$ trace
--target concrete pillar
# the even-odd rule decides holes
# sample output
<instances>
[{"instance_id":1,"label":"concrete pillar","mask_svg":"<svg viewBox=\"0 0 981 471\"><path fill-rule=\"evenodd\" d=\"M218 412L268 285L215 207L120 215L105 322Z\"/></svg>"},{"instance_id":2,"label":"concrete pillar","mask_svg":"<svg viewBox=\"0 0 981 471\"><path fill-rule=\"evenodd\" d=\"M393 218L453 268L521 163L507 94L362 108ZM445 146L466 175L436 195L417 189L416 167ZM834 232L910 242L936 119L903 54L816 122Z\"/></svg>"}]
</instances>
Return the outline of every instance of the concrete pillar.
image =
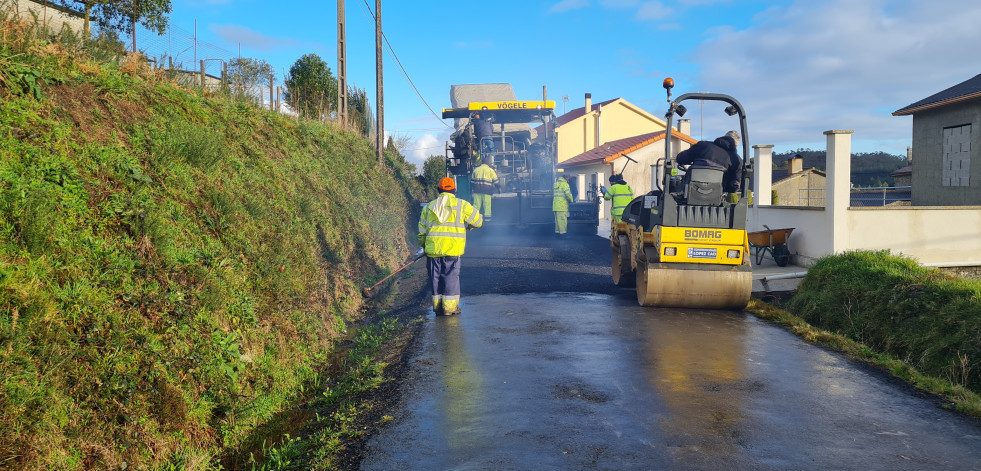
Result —
<instances>
[{"instance_id":1,"label":"concrete pillar","mask_svg":"<svg viewBox=\"0 0 981 471\"><path fill-rule=\"evenodd\" d=\"M579 174L576 176L577 194L577 200L581 201L585 200L586 194L586 174Z\"/></svg>"},{"instance_id":2,"label":"concrete pillar","mask_svg":"<svg viewBox=\"0 0 981 471\"><path fill-rule=\"evenodd\" d=\"M772 204L771 192L772 184L772 161L773 145L754 145L754 163L753 167L754 179L753 197L755 206L768 206Z\"/></svg>"},{"instance_id":3,"label":"concrete pillar","mask_svg":"<svg viewBox=\"0 0 981 471\"><path fill-rule=\"evenodd\" d=\"M850 185L851 136L854 130L831 130L823 132L827 136L826 159L827 176L826 191L826 218L831 230L830 253L836 254L848 249L849 244L848 209L850 205Z\"/></svg>"}]
</instances>

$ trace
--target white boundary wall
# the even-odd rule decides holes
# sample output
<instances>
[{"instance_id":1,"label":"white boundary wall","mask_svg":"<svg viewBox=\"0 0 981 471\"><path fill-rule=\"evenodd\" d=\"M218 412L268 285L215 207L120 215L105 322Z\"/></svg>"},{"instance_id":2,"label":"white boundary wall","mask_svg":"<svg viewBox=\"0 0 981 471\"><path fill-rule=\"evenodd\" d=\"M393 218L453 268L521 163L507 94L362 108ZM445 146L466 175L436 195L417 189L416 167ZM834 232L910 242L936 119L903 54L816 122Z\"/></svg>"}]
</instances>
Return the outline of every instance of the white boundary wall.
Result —
<instances>
[{"instance_id":1,"label":"white boundary wall","mask_svg":"<svg viewBox=\"0 0 981 471\"><path fill-rule=\"evenodd\" d=\"M69 29L77 34L83 31L84 27L84 15L80 16L70 15L60 10L41 2L29 0L0 0L0 7L13 7L16 14L24 19L33 19L32 14L37 16L38 23L44 23L48 31L55 34L59 34L65 29Z\"/></svg>"},{"instance_id":2,"label":"white boundary wall","mask_svg":"<svg viewBox=\"0 0 981 471\"><path fill-rule=\"evenodd\" d=\"M852 131L832 130L824 133L827 137L827 199L825 208L777 206L770 205L770 170L772 166L772 146L754 146L756 176L754 194L759 196L758 203L750 208L747 225L749 232L763 230L765 225L772 229L793 228L788 244L798 266L809 266L822 256L853 250L889 250L894 254L912 257L922 265L944 267L981 266L981 206L935 207L849 207L850 175L850 143Z\"/></svg>"}]
</instances>

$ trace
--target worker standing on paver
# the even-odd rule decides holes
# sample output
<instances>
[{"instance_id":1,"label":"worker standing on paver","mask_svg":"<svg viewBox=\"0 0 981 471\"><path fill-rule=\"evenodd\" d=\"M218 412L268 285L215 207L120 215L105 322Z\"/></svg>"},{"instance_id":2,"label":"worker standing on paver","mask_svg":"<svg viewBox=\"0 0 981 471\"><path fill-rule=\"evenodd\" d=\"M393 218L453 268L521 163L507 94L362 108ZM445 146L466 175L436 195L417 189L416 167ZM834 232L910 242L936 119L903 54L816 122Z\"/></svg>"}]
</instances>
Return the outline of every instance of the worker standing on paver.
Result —
<instances>
[{"instance_id":1,"label":"worker standing on paver","mask_svg":"<svg viewBox=\"0 0 981 471\"><path fill-rule=\"evenodd\" d=\"M601 186L601 191L605 200L612 200L612 206L611 211L612 225L621 221L623 212L626 207L633 198L633 189L626 183L621 174L615 174L608 177L611 185L609 191Z\"/></svg>"},{"instance_id":2,"label":"worker standing on paver","mask_svg":"<svg viewBox=\"0 0 981 471\"><path fill-rule=\"evenodd\" d=\"M483 161L472 173L471 178L471 186L475 209L483 215L485 221L490 222L492 218L492 207L491 209L492 196L499 182L497 174L493 167L487 161Z\"/></svg>"},{"instance_id":3,"label":"worker standing on paver","mask_svg":"<svg viewBox=\"0 0 981 471\"><path fill-rule=\"evenodd\" d=\"M558 176L553 187L553 201L552 208L555 218L555 233L557 237L562 238L566 236L569 211L569 205L573 200L569 184L563 176Z\"/></svg>"},{"instance_id":4,"label":"worker standing on paver","mask_svg":"<svg viewBox=\"0 0 981 471\"><path fill-rule=\"evenodd\" d=\"M433 310L436 315L451 315L460 313L460 258L464 253L467 230L481 227L483 222L481 214L467 201L457 198L455 180L445 176L438 183L439 196L423 208L418 225L418 241L427 256L427 266L431 283Z\"/></svg>"},{"instance_id":5,"label":"worker standing on paver","mask_svg":"<svg viewBox=\"0 0 981 471\"><path fill-rule=\"evenodd\" d=\"M493 158L491 154L495 152L495 144L493 140L493 125L490 117L478 114L474 116L474 126L476 135L478 140L482 161L489 161Z\"/></svg>"}]
</instances>

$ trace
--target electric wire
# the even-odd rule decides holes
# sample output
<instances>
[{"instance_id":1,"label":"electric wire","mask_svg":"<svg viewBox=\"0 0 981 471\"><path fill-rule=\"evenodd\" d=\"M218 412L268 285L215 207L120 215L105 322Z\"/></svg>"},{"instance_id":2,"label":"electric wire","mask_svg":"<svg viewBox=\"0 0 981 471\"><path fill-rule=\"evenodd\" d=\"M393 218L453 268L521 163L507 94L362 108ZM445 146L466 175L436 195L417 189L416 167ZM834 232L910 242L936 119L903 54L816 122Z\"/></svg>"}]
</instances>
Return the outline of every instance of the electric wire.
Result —
<instances>
[{"instance_id":1,"label":"electric wire","mask_svg":"<svg viewBox=\"0 0 981 471\"><path fill-rule=\"evenodd\" d=\"M391 54L400 68L403 74L414 91L433 116L448 128L453 128L438 116L421 94L409 76L383 31L382 32L382 36ZM368 9L365 14L369 16L373 23L376 21L375 16L366 0L362 0L364 8Z\"/></svg>"}]
</instances>

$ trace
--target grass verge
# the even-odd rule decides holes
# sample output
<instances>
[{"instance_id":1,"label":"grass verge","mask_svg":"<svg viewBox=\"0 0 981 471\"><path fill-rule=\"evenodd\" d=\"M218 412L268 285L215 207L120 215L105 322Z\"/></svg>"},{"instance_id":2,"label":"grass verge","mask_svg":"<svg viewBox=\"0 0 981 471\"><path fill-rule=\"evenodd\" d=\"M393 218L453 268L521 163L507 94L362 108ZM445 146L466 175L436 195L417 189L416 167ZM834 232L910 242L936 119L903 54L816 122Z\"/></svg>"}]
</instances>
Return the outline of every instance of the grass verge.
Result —
<instances>
[{"instance_id":1,"label":"grass verge","mask_svg":"<svg viewBox=\"0 0 981 471\"><path fill-rule=\"evenodd\" d=\"M421 189L409 163L392 151L379 166L371 143L360 134L325 123L299 120L260 108L255 104L177 85L134 54L117 64L87 58L86 50L39 35L23 20L2 17L0 13L0 466L15 469L212 469L215 457L240 446L254 431L291 406L310 386L321 380L336 343L364 311L360 288L408 257L407 229L417 217Z\"/></svg>"},{"instance_id":2,"label":"grass verge","mask_svg":"<svg viewBox=\"0 0 981 471\"><path fill-rule=\"evenodd\" d=\"M787 311L754 299L747 310L757 316L787 327L791 332L807 341L823 345L879 367L920 389L947 399L953 408L966 414L981 418L981 403L976 372L972 369L970 361L980 358L975 352L981 347L981 336L976 333L981 325L981 300L978 296L979 282L952 277L935 270L919 267L914 261L881 252L860 251L825 257L812 267L795 295L786 304Z\"/></svg>"}]
</instances>

